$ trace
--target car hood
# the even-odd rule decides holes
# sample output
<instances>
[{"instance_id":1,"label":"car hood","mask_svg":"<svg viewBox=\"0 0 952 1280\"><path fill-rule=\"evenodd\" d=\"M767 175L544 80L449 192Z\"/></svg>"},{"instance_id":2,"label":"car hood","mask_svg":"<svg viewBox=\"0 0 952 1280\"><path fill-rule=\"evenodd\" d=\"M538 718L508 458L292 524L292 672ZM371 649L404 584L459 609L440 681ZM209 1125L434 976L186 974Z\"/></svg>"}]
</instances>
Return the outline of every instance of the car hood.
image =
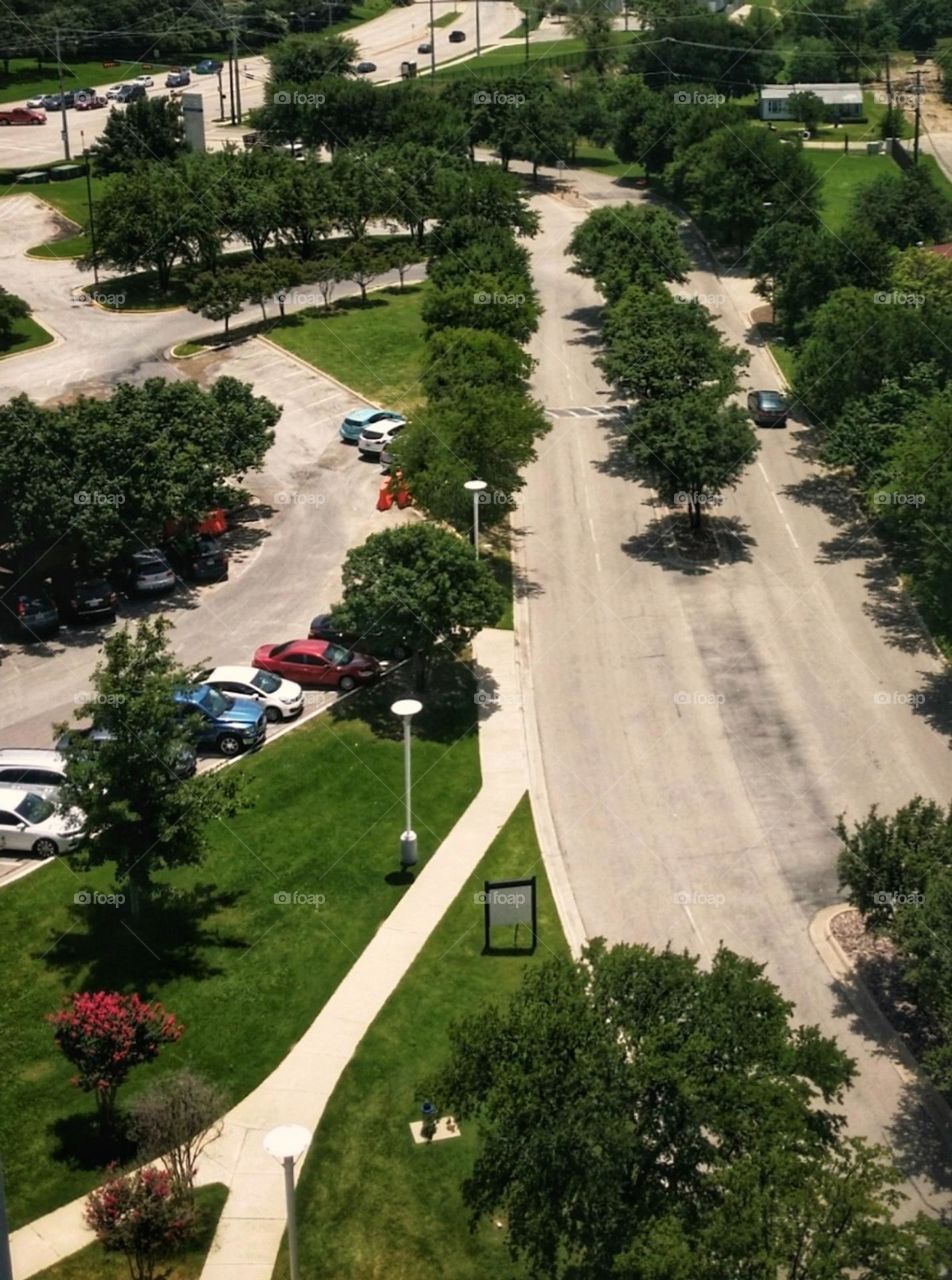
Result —
<instances>
[{"instance_id":1,"label":"car hood","mask_svg":"<svg viewBox=\"0 0 952 1280\"><path fill-rule=\"evenodd\" d=\"M32 825L31 830L35 835L64 836L78 834L86 824L86 815L76 808L68 810L65 814L54 813L43 822Z\"/></svg>"},{"instance_id":2,"label":"car hood","mask_svg":"<svg viewBox=\"0 0 952 1280\"><path fill-rule=\"evenodd\" d=\"M228 694L233 704L227 711L222 712L218 718L219 722L226 722L246 724L256 724L263 714L260 704L254 698Z\"/></svg>"}]
</instances>

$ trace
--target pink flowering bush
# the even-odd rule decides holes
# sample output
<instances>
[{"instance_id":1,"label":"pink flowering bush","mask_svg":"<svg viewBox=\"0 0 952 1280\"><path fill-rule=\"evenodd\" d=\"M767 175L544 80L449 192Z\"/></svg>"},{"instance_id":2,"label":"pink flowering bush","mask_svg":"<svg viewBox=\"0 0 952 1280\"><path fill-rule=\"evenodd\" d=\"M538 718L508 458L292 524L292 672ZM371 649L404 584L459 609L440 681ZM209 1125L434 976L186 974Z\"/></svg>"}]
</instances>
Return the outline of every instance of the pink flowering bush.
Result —
<instances>
[{"instance_id":1,"label":"pink flowering bush","mask_svg":"<svg viewBox=\"0 0 952 1280\"><path fill-rule=\"evenodd\" d=\"M85 1091L95 1093L101 1128L106 1132L113 1126L116 1092L134 1066L156 1059L161 1045L179 1040L183 1029L159 1002L144 1001L137 995L102 991L73 994L63 1009L46 1017L54 1028L54 1039L64 1055L77 1070L72 1082Z\"/></svg>"},{"instance_id":2,"label":"pink flowering bush","mask_svg":"<svg viewBox=\"0 0 952 1280\"><path fill-rule=\"evenodd\" d=\"M107 1251L124 1253L132 1280L154 1280L159 1259L167 1256L187 1239L192 1227L191 1213L175 1195L169 1174L164 1170L146 1167L128 1175L118 1175L90 1194L86 1202L85 1219Z\"/></svg>"}]
</instances>

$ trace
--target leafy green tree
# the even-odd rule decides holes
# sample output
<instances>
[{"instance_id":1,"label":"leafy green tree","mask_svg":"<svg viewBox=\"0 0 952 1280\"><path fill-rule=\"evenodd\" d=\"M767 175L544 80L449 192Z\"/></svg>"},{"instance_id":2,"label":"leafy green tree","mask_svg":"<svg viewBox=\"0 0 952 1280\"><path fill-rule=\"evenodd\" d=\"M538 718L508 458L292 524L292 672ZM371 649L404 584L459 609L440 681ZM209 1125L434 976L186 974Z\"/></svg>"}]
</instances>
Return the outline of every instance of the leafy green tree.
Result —
<instances>
[{"instance_id":1,"label":"leafy green tree","mask_svg":"<svg viewBox=\"0 0 952 1280\"><path fill-rule=\"evenodd\" d=\"M356 241L349 246L340 257L340 264L343 279L352 281L357 284L360 291L362 303L367 304L367 289L372 280L387 268L386 256L378 253L364 241Z\"/></svg>"},{"instance_id":2,"label":"leafy green tree","mask_svg":"<svg viewBox=\"0 0 952 1280\"><path fill-rule=\"evenodd\" d=\"M172 269L177 259L188 252L190 227L186 210L193 195L186 189L180 169L165 164L149 163L139 165L130 172L116 174L100 196L96 212L96 264L128 273L146 270L155 271L160 290L166 293L171 282Z\"/></svg>"},{"instance_id":3,"label":"leafy green tree","mask_svg":"<svg viewBox=\"0 0 952 1280\"><path fill-rule=\"evenodd\" d=\"M443 168L458 163L455 157L448 157L437 148L410 143L382 147L375 157L375 164L383 188L382 215L385 221L404 227L422 248L424 242L427 221L436 215L436 174Z\"/></svg>"},{"instance_id":4,"label":"leafy green tree","mask_svg":"<svg viewBox=\"0 0 952 1280\"><path fill-rule=\"evenodd\" d=\"M888 482L885 467L889 449L901 430L906 416L930 394L936 383L936 370L933 364L915 366L904 378L888 378L875 391L847 402L842 411L827 427L823 437L822 450L823 460L830 466L849 468L862 488L879 490Z\"/></svg>"},{"instance_id":5,"label":"leafy green tree","mask_svg":"<svg viewBox=\"0 0 952 1280\"><path fill-rule=\"evenodd\" d=\"M489 388L524 394L534 362L515 340L491 331L466 328L446 328L433 333L425 347L421 380L425 393L431 401L451 400L470 389Z\"/></svg>"},{"instance_id":6,"label":"leafy green tree","mask_svg":"<svg viewBox=\"0 0 952 1280\"><path fill-rule=\"evenodd\" d=\"M617 301L629 285L636 284L646 288L662 281L683 281L690 266L690 260L681 242L677 220L668 210L654 206L625 205L618 208L597 208L573 231L568 250L575 260L572 271L591 277L609 302Z\"/></svg>"},{"instance_id":7,"label":"leafy green tree","mask_svg":"<svg viewBox=\"0 0 952 1280\"><path fill-rule=\"evenodd\" d=\"M603 329L605 350L596 360L608 380L626 396L649 400L674 396L712 384L722 398L737 390L737 371L747 363L747 353L724 343L706 308L693 299L679 300L662 287L648 289L631 285L616 303L605 309Z\"/></svg>"},{"instance_id":8,"label":"leafy green tree","mask_svg":"<svg viewBox=\"0 0 952 1280\"><path fill-rule=\"evenodd\" d=\"M359 53L359 43L351 37L343 35L325 35L318 38L291 35L268 50L272 81L276 83L290 82L302 85L310 85L330 75L347 76L355 74Z\"/></svg>"},{"instance_id":9,"label":"leafy green tree","mask_svg":"<svg viewBox=\"0 0 952 1280\"><path fill-rule=\"evenodd\" d=\"M282 185L287 179L288 169L300 167L292 157L256 148L223 157L221 178L222 221L229 234L248 242L256 261L263 261L266 245L282 228L284 217Z\"/></svg>"},{"instance_id":10,"label":"leafy green tree","mask_svg":"<svg viewBox=\"0 0 952 1280\"><path fill-rule=\"evenodd\" d=\"M444 221L458 217L463 209L467 216L480 219L484 222L509 228L517 234L535 236L539 223L538 215L528 205L528 197L519 179L514 175L505 173L499 166L473 166L465 169L442 169L436 174L435 190L437 215Z\"/></svg>"},{"instance_id":11,"label":"leafy green tree","mask_svg":"<svg viewBox=\"0 0 952 1280\"><path fill-rule=\"evenodd\" d=\"M176 771L185 753L194 747L194 733L175 703L175 690L188 682L187 672L176 662L168 639L169 621L162 618L142 621L135 634L125 627L105 639L102 658L92 677L94 695L76 711L79 719L89 719L109 736L100 742L73 733L65 746L66 779L61 792L62 808L80 808L87 817L82 843L68 857L79 870L112 863L120 885L129 889L130 914L137 919L153 890L153 875L160 870L199 864L207 851L211 820L233 816L243 807L241 777L232 769L181 780Z\"/></svg>"},{"instance_id":12,"label":"leafy green tree","mask_svg":"<svg viewBox=\"0 0 952 1280\"><path fill-rule=\"evenodd\" d=\"M603 75L616 60L617 54L613 42L613 20L615 9L604 0L579 0L577 6L568 13L565 24L571 35L583 42L583 61L585 66Z\"/></svg>"},{"instance_id":13,"label":"leafy green tree","mask_svg":"<svg viewBox=\"0 0 952 1280\"><path fill-rule=\"evenodd\" d=\"M811 132L815 132L821 123L827 119L827 108L822 99L814 92L807 90L790 94L788 100L788 107L795 119L801 121L806 129Z\"/></svg>"},{"instance_id":14,"label":"leafy green tree","mask_svg":"<svg viewBox=\"0 0 952 1280\"><path fill-rule=\"evenodd\" d=\"M508 228L488 223L479 218L463 216L439 224L430 235L430 257L427 270L428 278L435 286L442 288L464 283L475 273L530 279L531 275L528 251L514 237Z\"/></svg>"},{"instance_id":15,"label":"leafy green tree","mask_svg":"<svg viewBox=\"0 0 952 1280\"><path fill-rule=\"evenodd\" d=\"M273 296L278 303L281 320L285 318L285 308L288 295L292 289L304 282L306 273L300 261L282 256L273 256L264 264L259 265L258 270L270 277L272 287L269 296Z\"/></svg>"},{"instance_id":16,"label":"leafy green tree","mask_svg":"<svg viewBox=\"0 0 952 1280\"><path fill-rule=\"evenodd\" d=\"M337 152L330 171L334 192L333 198L337 227L357 241L365 236L369 222L385 213L385 195L382 176L374 153L361 149L348 148Z\"/></svg>"},{"instance_id":17,"label":"leafy green tree","mask_svg":"<svg viewBox=\"0 0 952 1280\"><path fill-rule=\"evenodd\" d=\"M475 559L472 547L455 535L433 524L415 522L371 535L364 544L348 552L343 565L343 599L333 612L338 624L359 634L380 634L384 640L413 648L416 687L423 691L438 648L458 654L482 628L494 625L506 601L486 562Z\"/></svg>"},{"instance_id":18,"label":"leafy green tree","mask_svg":"<svg viewBox=\"0 0 952 1280\"><path fill-rule=\"evenodd\" d=\"M275 194L277 213L277 235L282 242L295 250L303 260L312 258L320 240L328 235L335 223L337 210L334 203L335 189L327 166L312 160L301 163L294 161L278 170Z\"/></svg>"},{"instance_id":19,"label":"leafy green tree","mask_svg":"<svg viewBox=\"0 0 952 1280\"><path fill-rule=\"evenodd\" d=\"M864 223L885 242L903 248L915 245L919 242L942 242L952 229L952 202L938 187L924 167L912 166L897 177L886 173L856 192L850 206L851 219Z\"/></svg>"},{"instance_id":20,"label":"leafy green tree","mask_svg":"<svg viewBox=\"0 0 952 1280\"><path fill-rule=\"evenodd\" d=\"M421 312L428 335L440 329L470 328L493 331L521 342L527 341L537 327L541 310L534 289L524 277L503 277L486 274L474 274L467 282L446 288L429 290L424 299Z\"/></svg>"},{"instance_id":21,"label":"leafy green tree","mask_svg":"<svg viewBox=\"0 0 952 1280\"><path fill-rule=\"evenodd\" d=\"M613 125L612 146L621 161L633 164L641 164L648 175L659 173L674 157L676 142L676 128L681 108L670 93L655 92L649 88L642 76L620 75L614 82L608 92Z\"/></svg>"},{"instance_id":22,"label":"leafy green tree","mask_svg":"<svg viewBox=\"0 0 952 1280\"><path fill-rule=\"evenodd\" d=\"M198 275L188 286L189 296L187 303L188 310L196 313L211 321L224 321L224 337L228 337L231 318L240 313L245 302L249 300L252 284L248 271L243 268L232 268Z\"/></svg>"},{"instance_id":23,"label":"leafy green tree","mask_svg":"<svg viewBox=\"0 0 952 1280\"><path fill-rule=\"evenodd\" d=\"M704 387L637 408L631 416L628 441L630 453L642 479L666 504L686 506L691 529L700 529L705 510L717 502L723 490L735 487L759 448L759 442L745 413L736 405L725 405L719 392Z\"/></svg>"},{"instance_id":24,"label":"leafy green tree","mask_svg":"<svg viewBox=\"0 0 952 1280\"><path fill-rule=\"evenodd\" d=\"M798 42L791 56L786 69L789 84L808 83L836 83L839 79L839 65L837 52L830 40L817 36L806 36Z\"/></svg>"},{"instance_id":25,"label":"leafy green tree","mask_svg":"<svg viewBox=\"0 0 952 1280\"><path fill-rule=\"evenodd\" d=\"M678 90L685 84L713 84L721 95L739 97L758 89L762 84L775 82L783 65L783 57L760 40L756 32L722 14L701 13L692 5L693 12L674 14L668 9L652 25L651 39L634 41L627 58L627 70L645 76L650 84Z\"/></svg>"},{"instance_id":26,"label":"leafy green tree","mask_svg":"<svg viewBox=\"0 0 952 1280\"><path fill-rule=\"evenodd\" d=\"M179 100L166 96L140 99L129 103L124 110L111 112L98 142L89 150L94 173L99 176L128 171L141 162L166 162L174 160L185 152L186 147L182 109Z\"/></svg>"},{"instance_id":27,"label":"leafy green tree","mask_svg":"<svg viewBox=\"0 0 952 1280\"><path fill-rule=\"evenodd\" d=\"M516 128L509 147L509 154L514 158L531 162L533 179L537 179L539 166L562 166L575 150L577 136L564 91L556 89L551 83L545 92L535 91L525 95L526 99L514 112Z\"/></svg>"},{"instance_id":28,"label":"leafy green tree","mask_svg":"<svg viewBox=\"0 0 952 1280\"><path fill-rule=\"evenodd\" d=\"M30 312L29 306L23 299L0 288L0 347L6 346L11 339L15 323L19 320L26 318Z\"/></svg>"},{"instance_id":29,"label":"leafy green tree","mask_svg":"<svg viewBox=\"0 0 952 1280\"><path fill-rule=\"evenodd\" d=\"M409 267L420 261L421 251L405 240L398 239L386 247L385 251L381 256L386 265L387 269L397 271L399 278L399 290L403 293L405 285L405 276Z\"/></svg>"}]
</instances>

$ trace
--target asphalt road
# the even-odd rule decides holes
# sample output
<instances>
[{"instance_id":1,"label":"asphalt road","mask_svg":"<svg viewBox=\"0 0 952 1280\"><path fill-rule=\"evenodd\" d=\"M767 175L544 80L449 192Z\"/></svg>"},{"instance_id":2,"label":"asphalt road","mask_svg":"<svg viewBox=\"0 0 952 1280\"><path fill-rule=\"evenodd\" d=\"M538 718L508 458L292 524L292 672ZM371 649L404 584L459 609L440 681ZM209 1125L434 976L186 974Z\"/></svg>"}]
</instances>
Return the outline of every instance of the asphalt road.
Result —
<instances>
[{"instance_id":1,"label":"asphalt road","mask_svg":"<svg viewBox=\"0 0 952 1280\"><path fill-rule=\"evenodd\" d=\"M572 175L575 197L539 196L542 231L531 247L535 276L546 311L532 349L538 363L533 385L555 423L532 468L516 524L524 531L519 588L528 600L520 643L527 649L551 816L587 935L687 949L708 961L720 943L766 963L768 974L796 1005L796 1017L833 1033L862 1066L846 1110L856 1131L890 1143L916 1188L914 1206L947 1204L948 1155L894 1063L870 1041L809 940L808 925L818 909L838 899L833 826L840 811L855 819L876 802L889 811L919 792L947 802L950 789L950 681L919 631L867 526L837 486L811 462L811 433L794 421L787 430L760 430L760 458L711 516L718 549L704 562L685 557L672 517L628 473L613 399L593 365L599 298L589 281L567 273L566 240L591 207L640 196L594 174ZM716 274L703 264L678 291L701 296L732 343L747 343L753 299L746 281ZM779 378L766 350L751 346L750 386L777 387Z\"/></svg>"}]
</instances>

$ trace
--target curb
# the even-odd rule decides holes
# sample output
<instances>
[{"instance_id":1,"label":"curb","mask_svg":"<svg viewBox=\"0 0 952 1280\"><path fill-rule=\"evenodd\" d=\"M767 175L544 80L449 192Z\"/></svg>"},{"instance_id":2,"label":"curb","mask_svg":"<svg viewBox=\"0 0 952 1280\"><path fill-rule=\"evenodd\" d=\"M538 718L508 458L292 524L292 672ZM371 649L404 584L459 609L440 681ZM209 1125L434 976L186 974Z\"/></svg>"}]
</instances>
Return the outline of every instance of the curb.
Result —
<instances>
[{"instance_id":1,"label":"curb","mask_svg":"<svg viewBox=\"0 0 952 1280\"><path fill-rule=\"evenodd\" d=\"M64 345L66 340L63 336L40 321L30 312L29 318L50 337L50 341L21 352L10 352L0 355L0 363L7 360L26 357L59 345Z\"/></svg>"},{"instance_id":2,"label":"curb","mask_svg":"<svg viewBox=\"0 0 952 1280\"><path fill-rule=\"evenodd\" d=\"M251 340L261 342L277 352L300 365L311 373L321 376L356 399L369 406L376 408L381 408L362 394L317 366L288 350L268 337L259 334L254 336Z\"/></svg>"}]
</instances>

